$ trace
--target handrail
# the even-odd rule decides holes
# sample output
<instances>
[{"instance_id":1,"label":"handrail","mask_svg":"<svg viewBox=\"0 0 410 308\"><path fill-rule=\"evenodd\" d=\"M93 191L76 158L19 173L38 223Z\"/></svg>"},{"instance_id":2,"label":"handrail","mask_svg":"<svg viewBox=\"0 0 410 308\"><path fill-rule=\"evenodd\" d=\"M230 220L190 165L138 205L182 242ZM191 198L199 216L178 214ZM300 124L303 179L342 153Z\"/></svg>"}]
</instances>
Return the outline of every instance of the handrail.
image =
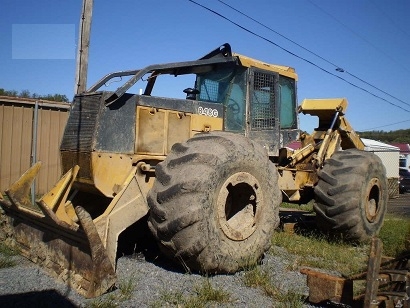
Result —
<instances>
[{"instance_id":1,"label":"handrail","mask_svg":"<svg viewBox=\"0 0 410 308\"><path fill-rule=\"evenodd\" d=\"M151 65L139 70L119 71L108 74L87 90L87 93L96 91L109 80L116 77L132 76L125 84L117 88L118 89L106 99L106 105L108 106L114 102L124 94L141 78L148 73L153 72L158 72L164 74L170 74L179 75L191 73L195 71L195 68L211 65L220 64L238 64L237 57L217 57L213 58L192 61L168 63L164 64L157 64Z\"/></svg>"}]
</instances>

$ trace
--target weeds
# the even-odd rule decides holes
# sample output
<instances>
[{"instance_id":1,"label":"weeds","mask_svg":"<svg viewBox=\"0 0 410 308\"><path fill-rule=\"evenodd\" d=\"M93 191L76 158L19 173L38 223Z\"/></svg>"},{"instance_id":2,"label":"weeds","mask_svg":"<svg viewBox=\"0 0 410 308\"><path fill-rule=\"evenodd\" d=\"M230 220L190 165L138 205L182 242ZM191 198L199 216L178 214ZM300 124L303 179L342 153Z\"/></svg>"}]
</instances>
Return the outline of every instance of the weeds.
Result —
<instances>
[{"instance_id":1,"label":"weeds","mask_svg":"<svg viewBox=\"0 0 410 308\"><path fill-rule=\"evenodd\" d=\"M162 290L160 295L160 299L152 303L151 303L150 307L153 308L159 308L163 307L167 305L171 305L178 306L185 302L185 298L182 292L180 291L171 292Z\"/></svg>"},{"instance_id":2,"label":"weeds","mask_svg":"<svg viewBox=\"0 0 410 308\"><path fill-rule=\"evenodd\" d=\"M87 303L86 308L114 308L119 307L119 303L116 300L116 296L113 294L111 294L107 297L95 299Z\"/></svg>"},{"instance_id":3,"label":"weeds","mask_svg":"<svg viewBox=\"0 0 410 308\"><path fill-rule=\"evenodd\" d=\"M131 299L133 292L135 289L135 279L131 278L127 279L129 280L120 283L119 286L120 296L119 294L119 299L123 301Z\"/></svg>"},{"instance_id":4,"label":"weeds","mask_svg":"<svg viewBox=\"0 0 410 308\"><path fill-rule=\"evenodd\" d=\"M16 265L16 262L10 257L8 257L0 256L0 268L7 268L12 267Z\"/></svg>"},{"instance_id":5,"label":"weeds","mask_svg":"<svg viewBox=\"0 0 410 308\"><path fill-rule=\"evenodd\" d=\"M410 240L410 220L389 214L385 216L384 224L382 228L379 236L383 243L383 254L390 257L397 257L410 249L406 247L406 242Z\"/></svg>"},{"instance_id":6,"label":"weeds","mask_svg":"<svg viewBox=\"0 0 410 308\"><path fill-rule=\"evenodd\" d=\"M314 201L313 200L308 203L304 204L299 204L283 202L281 205L282 208L293 209L294 209L307 212L314 212L313 205Z\"/></svg>"},{"instance_id":7,"label":"weeds","mask_svg":"<svg viewBox=\"0 0 410 308\"><path fill-rule=\"evenodd\" d=\"M259 288L263 290L265 294L271 297L275 297L278 293L279 292L277 288L272 284L271 285L270 277L268 272L263 270L258 266L255 267L245 272L244 279L244 284L249 287Z\"/></svg>"},{"instance_id":8,"label":"weeds","mask_svg":"<svg viewBox=\"0 0 410 308\"><path fill-rule=\"evenodd\" d=\"M135 277L131 277L127 280L119 283L117 292L114 292L93 300L89 301L86 306L86 308L113 308L120 307L122 302L132 299L132 294L135 288Z\"/></svg>"},{"instance_id":9,"label":"weeds","mask_svg":"<svg viewBox=\"0 0 410 308\"><path fill-rule=\"evenodd\" d=\"M293 308L302 307L304 300L304 296L292 291L285 292L281 290L277 287L271 282L270 276L268 271L264 270L259 266L255 266L255 267L246 271L244 277L244 284L249 287L258 288L262 290L266 295L273 299L279 303L274 307L286 307Z\"/></svg>"},{"instance_id":10,"label":"weeds","mask_svg":"<svg viewBox=\"0 0 410 308\"><path fill-rule=\"evenodd\" d=\"M208 306L211 303L227 303L231 301L230 295L226 291L214 288L208 278L199 285L194 286L193 291L195 295L184 295L181 291L171 292L167 291L163 291L160 297L160 299L151 304L150 307L155 308L163 307L169 305L180 307L189 308L200 308Z\"/></svg>"},{"instance_id":11,"label":"weeds","mask_svg":"<svg viewBox=\"0 0 410 308\"><path fill-rule=\"evenodd\" d=\"M15 266L16 264L12 257L18 254L17 252L9 247L3 243L0 243L0 268L6 268Z\"/></svg>"},{"instance_id":12,"label":"weeds","mask_svg":"<svg viewBox=\"0 0 410 308\"><path fill-rule=\"evenodd\" d=\"M304 266L319 268L338 271L345 275L349 275L363 269L366 265L368 254L368 245L353 246L341 239L331 240L323 235L314 233L314 232L305 235L291 234L283 232L275 232L272 241L273 246L271 249L271 254L278 254L275 250L275 246L279 246L284 248L293 256L292 269ZM345 255L349 255L348 259Z\"/></svg>"},{"instance_id":13,"label":"weeds","mask_svg":"<svg viewBox=\"0 0 410 308\"><path fill-rule=\"evenodd\" d=\"M231 299L229 295L226 291L214 288L211 284L209 279L207 279L200 285L195 287L196 297L200 300L206 302L210 302L210 301L222 303L227 302Z\"/></svg>"}]
</instances>

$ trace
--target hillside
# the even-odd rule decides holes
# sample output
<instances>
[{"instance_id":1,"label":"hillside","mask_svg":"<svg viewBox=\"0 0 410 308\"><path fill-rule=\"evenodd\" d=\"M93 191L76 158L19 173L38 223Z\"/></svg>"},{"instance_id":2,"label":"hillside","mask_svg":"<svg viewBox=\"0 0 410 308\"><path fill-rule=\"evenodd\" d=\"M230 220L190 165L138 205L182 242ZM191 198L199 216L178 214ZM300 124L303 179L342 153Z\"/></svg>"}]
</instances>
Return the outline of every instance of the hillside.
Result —
<instances>
[{"instance_id":1,"label":"hillside","mask_svg":"<svg viewBox=\"0 0 410 308\"><path fill-rule=\"evenodd\" d=\"M378 131L356 132L363 138L371 139L379 141L390 144L393 143L406 143L410 144L410 129L406 129L404 130L399 130L386 132L384 131Z\"/></svg>"}]
</instances>

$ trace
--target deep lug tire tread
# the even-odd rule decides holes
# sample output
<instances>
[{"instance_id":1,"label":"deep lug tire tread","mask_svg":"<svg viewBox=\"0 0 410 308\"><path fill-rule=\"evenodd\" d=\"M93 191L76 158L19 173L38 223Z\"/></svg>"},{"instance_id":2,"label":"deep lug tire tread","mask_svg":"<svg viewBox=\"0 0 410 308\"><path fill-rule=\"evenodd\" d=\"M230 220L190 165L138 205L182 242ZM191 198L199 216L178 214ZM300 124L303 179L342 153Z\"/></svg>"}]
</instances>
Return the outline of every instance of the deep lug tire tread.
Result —
<instances>
[{"instance_id":1,"label":"deep lug tire tread","mask_svg":"<svg viewBox=\"0 0 410 308\"><path fill-rule=\"evenodd\" d=\"M319 181L315 189L315 200L314 209L316 213L317 224L319 228L327 232L341 235L350 240L358 242L366 241L372 236L377 234L382 226L387 206L388 190L387 180L385 174L385 169L379 157L372 153L353 149L337 152L329 159L325 163L323 169L318 173ZM378 179L380 186L376 217L373 221L369 221L366 217L365 207L368 196L366 192L366 185L374 178Z\"/></svg>"},{"instance_id":2,"label":"deep lug tire tread","mask_svg":"<svg viewBox=\"0 0 410 308\"><path fill-rule=\"evenodd\" d=\"M279 208L281 197L277 182L277 172L275 167L268 159L266 151L260 146L244 136L225 132L212 132L197 135L182 144L175 144L166 160L157 166L156 179L147 199L151 210L148 224L162 251L169 257L184 264L192 270L209 273L229 273L234 272L258 260L269 247L272 234L279 223ZM225 236L217 222L215 205L219 189L223 183L230 175L242 171L247 172L256 177L261 186L264 203L257 206L263 211L257 223L257 228L247 239L235 241Z\"/></svg>"}]
</instances>

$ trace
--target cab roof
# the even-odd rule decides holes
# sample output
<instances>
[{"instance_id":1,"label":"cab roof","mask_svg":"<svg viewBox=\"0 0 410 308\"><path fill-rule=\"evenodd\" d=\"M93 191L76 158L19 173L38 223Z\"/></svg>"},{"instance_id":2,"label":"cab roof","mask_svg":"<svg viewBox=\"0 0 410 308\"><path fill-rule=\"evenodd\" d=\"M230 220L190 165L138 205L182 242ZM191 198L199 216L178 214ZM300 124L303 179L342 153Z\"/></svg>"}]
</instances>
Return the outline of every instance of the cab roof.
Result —
<instances>
[{"instance_id":1,"label":"cab roof","mask_svg":"<svg viewBox=\"0 0 410 308\"><path fill-rule=\"evenodd\" d=\"M294 68L287 66L278 65L274 64L271 64L258 60L236 53L232 53L232 56L238 57L240 64L246 67L254 67L279 73L279 74L293 79L297 81L298 77L296 73Z\"/></svg>"}]
</instances>

